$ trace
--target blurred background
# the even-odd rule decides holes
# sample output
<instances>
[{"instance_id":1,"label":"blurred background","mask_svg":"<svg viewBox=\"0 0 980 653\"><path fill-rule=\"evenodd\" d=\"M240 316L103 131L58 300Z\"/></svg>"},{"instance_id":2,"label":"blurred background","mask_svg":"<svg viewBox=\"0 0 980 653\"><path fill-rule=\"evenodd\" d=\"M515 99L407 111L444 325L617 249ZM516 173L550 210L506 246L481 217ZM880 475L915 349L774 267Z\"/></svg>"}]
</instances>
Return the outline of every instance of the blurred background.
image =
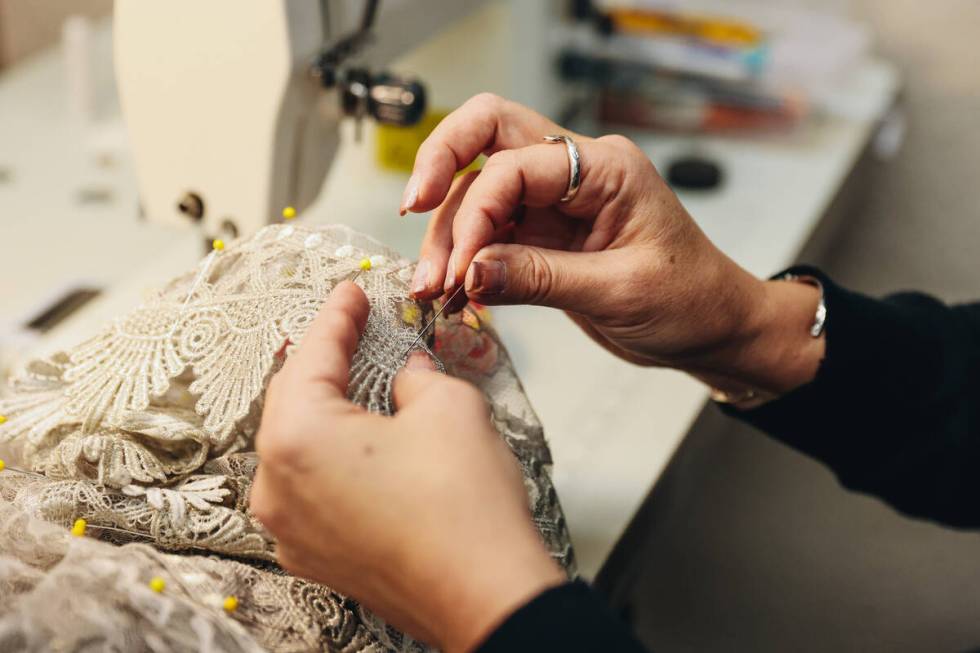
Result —
<instances>
[{"instance_id":1,"label":"blurred background","mask_svg":"<svg viewBox=\"0 0 980 653\"><path fill-rule=\"evenodd\" d=\"M586 134L625 133L646 151L706 233L739 263L765 277L798 260L819 265L846 286L875 295L912 287L954 302L980 297L976 247L980 240L980 73L980 4L974 0L719 0L380 2L373 24L362 22L367 0L309 3L324 14L322 43L304 44L297 2L269 2L265 10L283 21L247 20L252 10L225 1L200 11L191 3L172 3L173 20L141 25L139 6L121 0L0 0L0 321L0 368L5 374L26 358L74 344L137 301L143 292L199 260L209 239L246 236L294 204L303 222L345 222L414 258L426 216L396 217L416 147L442 116L476 93L488 91L516 99ZM656 651L954 651L980 645L978 537L904 519L874 500L843 492L825 469L716 413L701 385L670 371L636 369L600 353L557 313L522 306L492 312L553 447L555 478L584 576L595 581ZM276 139L252 140L255 133L280 133L290 109L308 103L304 127L321 120L323 132L297 131L291 136L310 145L295 161L312 162L299 173ZM416 99L391 114L358 83ZM214 51L240 53L227 75L213 75ZM340 66L323 54L360 29L371 38L349 40ZM270 78L263 62L282 60L283 79ZM315 92L306 77L313 62L323 89ZM161 81L163 68L182 74ZM188 190L165 194L179 182Z\"/></svg>"}]
</instances>

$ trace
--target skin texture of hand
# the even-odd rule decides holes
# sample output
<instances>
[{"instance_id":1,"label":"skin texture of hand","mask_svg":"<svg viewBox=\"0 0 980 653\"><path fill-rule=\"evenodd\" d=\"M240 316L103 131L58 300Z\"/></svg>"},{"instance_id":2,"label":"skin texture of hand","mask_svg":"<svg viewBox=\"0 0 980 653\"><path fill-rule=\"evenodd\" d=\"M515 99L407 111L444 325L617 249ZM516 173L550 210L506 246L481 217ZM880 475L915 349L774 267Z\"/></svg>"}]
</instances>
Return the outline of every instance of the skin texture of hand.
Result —
<instances>
[{"instance_id":1,"label":"skin texture of hand","mask_svg":"<svg viewBox=\"0 0 980 653\"><path fill-rule=\"evenodd\" d=\"M563 309L594 340L619 357L638 364L675 367L715 385L784 392L812 378L823 355L823 339L805 339L815 312L818 291L802 284L763 283L718 250L698 227L644 153L625 137L610 136L594 139L570 133L530 109L486 93L475 97L444 119L421 146L402 204L402 211L434 211L424 240L412 292L419 299L433 299L464 284L466 296L484 304L538 304ZM569 166L565 147L541 141L546 134L571 134L581 154L581 188L568 203L559 202L568 185ZM452 177L481 154L489 155L481 171Z\"/></svg>"},{"instance_id":2,"label":"skin texture of hand","mask_svg":"<svg viewBox=\"0 0 980 653\"><path fill-rule=\"evenodd\" d=\"M277 558L285 569L350 595L397 627L448 652L471 650L512 612L546 588L566 581L563 573L550 557L531 521L527 496L516 459L490 424L487 405L480 391L466 382L437 373L426 356L415 354L396 378L393 394L398 411L393 418L370 414L346 399L349 365L368 316L369 304L359 287L346 281L332 292L300 345L270 383L256 445L261 461L249 501L251 510L278 540Z\"/></svg>"}]
</instances>

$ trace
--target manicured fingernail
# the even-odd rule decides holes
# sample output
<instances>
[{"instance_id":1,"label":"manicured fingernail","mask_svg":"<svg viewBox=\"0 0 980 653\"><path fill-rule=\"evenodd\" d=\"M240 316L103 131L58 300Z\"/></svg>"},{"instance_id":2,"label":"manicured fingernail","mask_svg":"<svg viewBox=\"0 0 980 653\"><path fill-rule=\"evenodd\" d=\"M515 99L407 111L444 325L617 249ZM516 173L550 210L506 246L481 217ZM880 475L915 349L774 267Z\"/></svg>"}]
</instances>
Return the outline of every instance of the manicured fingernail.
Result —
<instances>
[{"instance_id":1,"label":"manicured fingernail","mask_svg":"<svg viewBox=\"0 0 980 653\"><path fill-rule=\"evenodd\" d=\"M501 261L474 261L471 265L471 286L467 291L481 295L491 295L503 292L506 281L506 264Z\"/></svg>"},{"instance_id":2,"label":"manicured fingernail","mask_svg":"<svg viewBox=\"0 0 980 653\"><path fill-rule=\"evenodd\" d=\"M409 210L413 208L417 201L419 189L419 179L417 175L413 173L408 182L404 191L400 209L400 215L404 216Z\"/></svg>"},{"instance_id":3,"label":"manicured fingernail","mask_svg":"<svg viewBox=\"0 0 980 653\"><path fill-rule=\"evenodd\" d=\"M421 351L416 351L409 356L405 364L404 368L413 371L424 370L436 370L435 366L428 354Z\"/></svg>"},{"instance_id":4,"label":"manicured fingernail","mask_svg":"<svg viewBox=\"0 0 980 653\"><path fill-rule=\"evenodd\" d=\"M456 287L456 255L454 250L450 256L448 261L445 281L444 284L444 289L447 293Z\"/></svg>"},{"instance_id":5,"label":"manicured fingernail","mask_svg":"<svg viewBox=\"0 0 980 653\"><path fill-rule=\"evenodd\" d=\"M411 288L411 294L418 294L426 291L429 285L430 281L429 273L431 268L431 265L428 259L421 259L417 265L413 277Z\"/></svg>"}]
</instances>

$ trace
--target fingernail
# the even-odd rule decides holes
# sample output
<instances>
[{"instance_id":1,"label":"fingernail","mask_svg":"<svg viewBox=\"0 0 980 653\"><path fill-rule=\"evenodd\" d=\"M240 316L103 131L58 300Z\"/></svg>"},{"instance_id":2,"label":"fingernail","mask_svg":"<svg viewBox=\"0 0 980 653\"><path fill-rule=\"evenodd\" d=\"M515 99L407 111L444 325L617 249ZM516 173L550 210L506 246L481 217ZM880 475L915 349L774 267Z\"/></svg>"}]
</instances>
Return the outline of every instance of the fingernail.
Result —
<instances>
[{"instance_id":1,"label":"fingernail","mask_svg":"<svg viewBox=\"0 0 980 653\"><path fill-rule=\"evenodd\" d=\"M411 294L418 294L426 291L429 285L430 279L429 274L431 265L428 259L421 259L417 265L413 277L411 288Z\"/></svg>"},{"instance_id":2,"label":"fingernail","mask_svg":"<svg viewBox=\"0 0 980 653\"><path fill-rule=\"evenodd\" d=\"M421 351L416 351L409 356L404 366L406 369L414 371L423 370L435 370L436 368L428 354Z\"/></svg>"},{"instance_id":3,"label":"fingernail","mask_svg":"<svg viewBox=\"0 0 980 653\"><path fill-rule=\"evenodd\" d=\"M455 288L456 284L456 254L454 250L450 256L448 261L445 281L444 284L444 290L447 292Z\"/></svg>"},{"instance_id":4,"label":"fingernail","mask_svg":"<svg viewBox=\"0 0 980 653\"><path fill-rule=\"evenodd\" d=\"M506 281L506 264L501 261L474 261L471 265L472 274L470 291L474 294L491 295L503 292Z\"/></svg>"},{"instance_id":5,"label":"fingernail","mask_svg":"<svg viewBox=\"0 0 980 653\"><path fill-rule=\"evenodd\" d=\"M417 174L413 173L408 182L404 191L400 209L400 215L404 216L407 212L409 210L413 208L418 198L419 184L419 180Z\"/></svg>"}]
</instances>

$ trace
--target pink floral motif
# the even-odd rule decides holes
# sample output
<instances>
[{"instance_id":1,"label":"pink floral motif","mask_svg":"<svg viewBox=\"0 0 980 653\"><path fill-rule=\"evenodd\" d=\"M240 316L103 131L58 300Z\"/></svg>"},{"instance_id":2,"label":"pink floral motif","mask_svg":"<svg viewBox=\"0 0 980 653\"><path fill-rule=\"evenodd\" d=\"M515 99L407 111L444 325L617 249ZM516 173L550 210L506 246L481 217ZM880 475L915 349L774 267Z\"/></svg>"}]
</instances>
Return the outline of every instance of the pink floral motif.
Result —
<instances>
[{"instance_id":1,"label":"pink floral motif","mask_svg":"<svg viewBox=\"0 0 980 653\"><path fill-rule=\"evenodd\" d=\"M434 350L451 374L472 380L477 380L490 374L495 370L498 363L498 345L490 333L482 328L481 321L486 320L485 310L468 308L436 323Z\"/></svg>"}]
</instances>

